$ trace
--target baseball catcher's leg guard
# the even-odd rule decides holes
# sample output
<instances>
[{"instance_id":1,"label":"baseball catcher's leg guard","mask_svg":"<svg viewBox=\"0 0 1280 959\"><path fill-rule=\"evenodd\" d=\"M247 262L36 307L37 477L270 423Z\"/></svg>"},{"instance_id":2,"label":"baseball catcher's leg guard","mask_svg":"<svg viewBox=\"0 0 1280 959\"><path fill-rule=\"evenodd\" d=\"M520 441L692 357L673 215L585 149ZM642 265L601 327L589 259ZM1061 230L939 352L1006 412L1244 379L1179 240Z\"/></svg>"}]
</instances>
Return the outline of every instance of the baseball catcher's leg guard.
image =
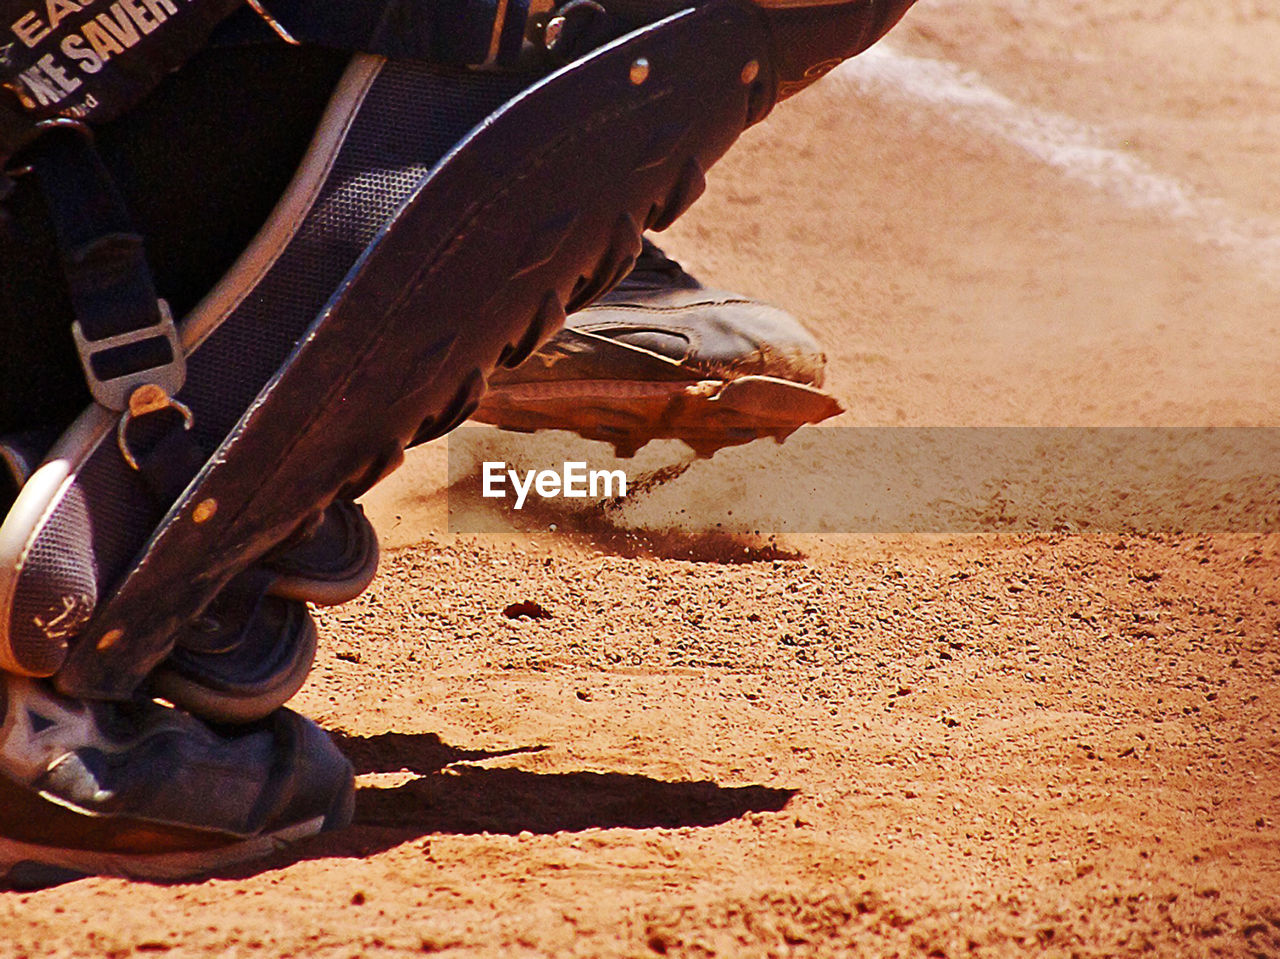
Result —
<instances>
[{"instance_id":1,"label":"baseball catcher's leg guard","mask_svg":"<svg viewBox=\"0 0 1280 959\"><path fill-rule=\"evenodd\" d=\"M398 462L406 444L443 434L470 415L493 367L522 361L560 326L566 312L589 302L631 268L644 228L665 228L701 193L704 172L775 99L767 32L755 8L720 0L635 31L531 85L524 77L439 72L417 63L357 56L339 87L311 150L278 208L234 268L181 326L188 375L176 397L142 386L122 414L95 405L69 430L23 488L0 533L0 659L9 670L52 675L62 692L85 698L126 699L169 656L176 640L231 581L298 537L300 521L362 491Z\"/></svg>"}]
</instances>

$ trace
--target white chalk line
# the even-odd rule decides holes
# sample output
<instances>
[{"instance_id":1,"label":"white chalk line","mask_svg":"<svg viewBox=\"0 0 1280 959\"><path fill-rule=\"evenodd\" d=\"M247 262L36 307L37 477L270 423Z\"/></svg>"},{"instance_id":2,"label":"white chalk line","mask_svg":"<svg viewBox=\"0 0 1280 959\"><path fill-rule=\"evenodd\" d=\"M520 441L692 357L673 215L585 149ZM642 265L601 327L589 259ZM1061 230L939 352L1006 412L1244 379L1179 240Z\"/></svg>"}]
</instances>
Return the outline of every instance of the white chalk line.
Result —
<instances>
[{"instance_id":1,"label":"white chalk line","mask_svg":"<svg viewBox=\"0 0 1280 959\"><path fill-rule=\"evenodd\" d=\"M904 55L882 44L841 65L831 76L861 92L894 95L922 102L946 112L949 118L1008 142L1070 178L1085 183L1133 209L1151 212L1183 225L1198 240L1254 265L1271 282L1280 283L1280 226L1264 217L1246 218L1233 215L1223 200L1199 195L1194 188L1155 171L1133 154L1106 144L1099 130L1067 116L1017 103L987 85L980 76L948 62Z\"/></svg>"}]
</instances>

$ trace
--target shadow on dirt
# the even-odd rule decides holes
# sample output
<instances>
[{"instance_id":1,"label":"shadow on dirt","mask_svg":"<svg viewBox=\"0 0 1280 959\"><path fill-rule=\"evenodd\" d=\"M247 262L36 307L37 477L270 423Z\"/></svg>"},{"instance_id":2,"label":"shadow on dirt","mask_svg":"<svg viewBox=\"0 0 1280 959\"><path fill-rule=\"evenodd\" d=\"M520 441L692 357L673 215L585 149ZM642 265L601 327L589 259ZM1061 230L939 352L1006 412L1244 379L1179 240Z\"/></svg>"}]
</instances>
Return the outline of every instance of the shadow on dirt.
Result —
<instances>
[{"instance_id":1,"label":"shadow on dirt","mask_svg":"<svg viewBox=\"0 0 1280 959\"><path fill-rule=\"evenodd\" d=\"M435 773L454 763L471 762L500 757L545 751L546 746L530 746L494 751L461 749L446 744L435 733L408 733L388 732L368 737L352 736L340 731L331 731L330 735L335 744L353 765L356 775L403 770L421 775Z\"/></svg>"},{"instance_id":2,"label":"shadow on dirt","mask_svg":"<svg viewBox=\"0 0 1280 959\"><path fill-rule=\"evenodd\" d=\"M405 734L392 732L370 737L335 735L336 742L360 773L410 771L421 777L387 789L368 786L358 788L354 831L389 828L414 835L430 833L475 834L551 833L599 828L669 828L716 825L753 812L782 810L796 791L758 786L722 787L710 782L668 782L632 774L583 772L537 773L509 768L484 768L455 764L543 751L544 745L497 751L463 750L448 745L433 733Z\"/></svg>"},{"instance_id":3,"label":"shadow on dirt","mask_svg":"<svg viewBox=\"0 0 1280 959\"><path fill-rule=\"evenodd\" d=\"M414 832L466 834L492 833L513 835L524 831L540 834L601 828L673 828L717 825L753 812L782 810L795 791L757 786L722 787L710 782L667 782L633 774L583 772L543 774L507 768L487 769L463 767L424 777L390 789L360 789L357 796L356 825L410 829Z\"/></svg>"},{"instance_id":4,"label":"shadow on dirt","mask_svg":"<svg viewBox=\"0 0 1280 959\"><path fill-rule=\"evenodd\" d=\"M796 790L758 786L723 787L711 782L669 782L634 774L581 772L538 773L509 768L481 768L459 764L544 750L544 745L497 751L463 750L447 745L436 734L389 733L367 737L334 734L337 744L355 765L357 773L411 771L420 777L394 787L361 786L357 789L355 819L348 829L307 839L267 859L214 874L223 879L245 878L304 860L339 858L364 858L424 836L574 832L590 829L633 829L716 826L755 812L775 812L784 809Z\"/></svg>"}]
</instances>

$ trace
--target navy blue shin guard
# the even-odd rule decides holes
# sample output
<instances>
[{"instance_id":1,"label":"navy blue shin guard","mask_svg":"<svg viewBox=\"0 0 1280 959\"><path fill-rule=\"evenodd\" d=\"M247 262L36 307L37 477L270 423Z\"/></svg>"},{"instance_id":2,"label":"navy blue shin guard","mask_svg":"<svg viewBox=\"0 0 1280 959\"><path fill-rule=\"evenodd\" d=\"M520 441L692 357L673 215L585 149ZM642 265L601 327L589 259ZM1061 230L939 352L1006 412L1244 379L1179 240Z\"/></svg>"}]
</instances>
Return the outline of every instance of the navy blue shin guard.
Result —
<instances>
[{"instance_id":1,"label":"navy blue shin guard","mask_svg":"<svg viewBox=\"0 0 1280 959\"><path fill-rule=\"evenodd\" d=\"M704 171L771 106L777 93L765 29L756 9L722 0L636 31L530 86L520 78L440 72L416 63L357 57L338 90L298 176L262 232L222 282L180 327L189 373L177 401L145 403L122 415L94 406L78 421L28 482L0 532L0 666L50 676L69 695L126 699L169 653L176 633L201 612L231 579L272 552L335 498L356 495L397 463L406 444L443 434L469 416L497 363L517 364L557 330L567 311L583 305L630 269L644 229L667 226L701 193Z\"/></svg>"}]
</instances>

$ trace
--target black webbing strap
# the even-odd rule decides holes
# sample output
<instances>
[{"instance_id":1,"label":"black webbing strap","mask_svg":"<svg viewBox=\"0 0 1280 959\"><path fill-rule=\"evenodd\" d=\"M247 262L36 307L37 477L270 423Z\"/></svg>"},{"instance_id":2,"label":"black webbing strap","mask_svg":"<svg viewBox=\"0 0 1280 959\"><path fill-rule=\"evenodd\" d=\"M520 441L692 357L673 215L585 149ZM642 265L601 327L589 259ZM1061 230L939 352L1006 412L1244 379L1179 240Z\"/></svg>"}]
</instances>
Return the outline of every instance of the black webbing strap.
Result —
<instances>
[{"instance_id":1,"label":"black webbing strap","mask_svg":"<svg viewBox=\"0 0 1280 959\"><path fill-rule=\"evenodd\" d=\"M171 315L156 291L140 235L134 230L124 204L85 127L69 121L54 121L28 153L32 169L43 191L56 236L74 315L73 334L91 393L100 404L118 411L126 410L135 391L144 384L159 387L170 398L182 388L186 365Z\"/></svg>"},{"instance_id":2,"label":"black webbing strap","mask_svg":"<svg viewBox=\"0 0 1280 959\"><path fill-rule=\"evenodd\" d=\"M73 315L72 334L90 391L97 402L119 413L116 441L124 461L137 472L160 506L168 506L207 458L189 431L193 421L189 410L174 398L183 385L186 371L184 354L169 308L157 295L141 237L135 230L115 184L97 152L89 129L73 121L57 120L40 124L40 138L20 156L40 187L53 230Z\"/></svg>"}]
</instances>

